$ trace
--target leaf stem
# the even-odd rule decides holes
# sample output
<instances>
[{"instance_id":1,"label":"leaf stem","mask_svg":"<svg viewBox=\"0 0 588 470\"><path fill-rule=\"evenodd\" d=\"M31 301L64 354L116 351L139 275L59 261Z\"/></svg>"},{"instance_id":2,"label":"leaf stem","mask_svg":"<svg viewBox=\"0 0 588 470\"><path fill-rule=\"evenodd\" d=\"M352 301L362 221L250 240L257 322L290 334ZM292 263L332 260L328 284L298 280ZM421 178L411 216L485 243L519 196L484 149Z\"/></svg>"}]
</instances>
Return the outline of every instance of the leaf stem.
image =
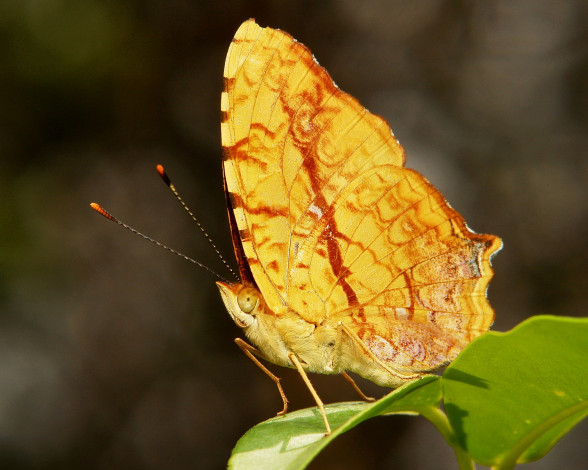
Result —
<instances>
[{"instance_id":1,"label":"leaf stem","mask_svg":"<svg viewBox=\"0 0 588 470\"><path fill-rule=\"evenodd\" d=\"M459 443L446 415L439 407L424 407L418 412L432 423L442 435L448 444L454 449L460 470L475 470L475 464L471 457Z\"/></svg>"}]
</instances>

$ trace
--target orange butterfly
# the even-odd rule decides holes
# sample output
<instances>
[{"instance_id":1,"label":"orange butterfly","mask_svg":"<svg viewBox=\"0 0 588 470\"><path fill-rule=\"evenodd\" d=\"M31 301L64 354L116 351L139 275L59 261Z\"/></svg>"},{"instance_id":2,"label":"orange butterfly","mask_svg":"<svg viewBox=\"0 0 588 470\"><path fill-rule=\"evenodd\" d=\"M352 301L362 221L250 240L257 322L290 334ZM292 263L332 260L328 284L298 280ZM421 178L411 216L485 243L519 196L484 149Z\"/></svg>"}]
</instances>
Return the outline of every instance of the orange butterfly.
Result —
<instances>
[{"instance_id":1,"label":"orange butterfly","mask_svg":"<svg viewBox=\"0 0 588 470\"><path fill-rule=\"evenodd\" d=\"M405 153L384 120L366 110L356 99L340 90L314 58L310 50L283 31L260 27L252 19L242 24L231 43L224 68L224 89L221 100L224 181L234 248L240 269L241 283L217 283L228 312L255 347L238 338L236 342L277 384L287 412L287 401L278 379L255 357L298 370L316 400L329 434L330 428L321 402L305 372L341 374L353 384L346 372L353 372L382 386L394 388L450 362L474 338L489 330L495 315L486 298L486 290L493 273L489 258L502 247L499 237L472 233L463 219L422 175L404 167Z\"/></svg>"}]
</instances>

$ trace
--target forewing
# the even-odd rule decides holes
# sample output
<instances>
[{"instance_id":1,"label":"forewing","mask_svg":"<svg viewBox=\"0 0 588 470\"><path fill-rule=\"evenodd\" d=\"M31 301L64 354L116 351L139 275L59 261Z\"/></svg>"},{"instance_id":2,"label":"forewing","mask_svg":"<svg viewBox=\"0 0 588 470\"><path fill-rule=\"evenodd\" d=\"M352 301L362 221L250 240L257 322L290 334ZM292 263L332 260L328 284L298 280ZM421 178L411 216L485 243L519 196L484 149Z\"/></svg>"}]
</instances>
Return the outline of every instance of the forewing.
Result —
<instances>
[{"instance_id":1,"label":"forewing","mask_svg":"<svg viewBox=\"0 0 588 470\"><path fill-rule=\"evenodd\" d=\"M352 97L338 89L307 48L282 31L260 27L250 20L241 25L229 49L225 65L225 85L221 102L225 184L244 253L254 278L268 306L276 313L287 308L294 310L311 322L319 323L328 317L330 305L324 295L340 282L331 275L341 271L335 253L337 224L331 213L360 172L377 174L381 165L402 166L405 154L384 120L368 112ZM322 280L312 276L311 258L314 264L319 257L332 274ZM345 299L341 299L338 310L345 306Z\"/></svg>"}]
</instances>

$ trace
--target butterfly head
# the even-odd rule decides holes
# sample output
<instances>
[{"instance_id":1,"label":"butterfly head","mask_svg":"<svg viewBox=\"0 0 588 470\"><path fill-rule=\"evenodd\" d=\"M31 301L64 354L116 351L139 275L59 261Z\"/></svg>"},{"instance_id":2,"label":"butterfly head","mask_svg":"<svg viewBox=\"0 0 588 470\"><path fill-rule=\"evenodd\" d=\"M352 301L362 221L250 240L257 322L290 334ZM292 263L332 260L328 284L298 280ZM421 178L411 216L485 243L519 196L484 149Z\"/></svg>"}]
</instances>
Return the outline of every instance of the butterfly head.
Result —
<instances>
[{"instance_id":1,"label":"butterfly head","mask_svg":"<svg viewBox=\"0 0 588 470\"><path fill-rule=\"evenodd\" d=\"M220 291L222 299L230 315L234 321L239 327L244 328L250 327L254 324L256 315L261 311L262 307L261 295L256 287L249 285L244 285L240 283L231 284L223 282L216 282Z\"/></svg>"}]
</instances>

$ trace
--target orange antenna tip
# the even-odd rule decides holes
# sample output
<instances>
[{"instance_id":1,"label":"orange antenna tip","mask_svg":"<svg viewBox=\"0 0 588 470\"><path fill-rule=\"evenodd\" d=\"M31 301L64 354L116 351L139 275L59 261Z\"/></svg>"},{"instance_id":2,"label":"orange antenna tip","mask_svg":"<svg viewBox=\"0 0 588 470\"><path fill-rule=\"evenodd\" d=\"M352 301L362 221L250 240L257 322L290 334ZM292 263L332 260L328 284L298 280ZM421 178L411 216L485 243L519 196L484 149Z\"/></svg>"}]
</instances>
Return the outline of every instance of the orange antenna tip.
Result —
<instances>
[{"instance_id":1,"label":"orange antenna tip","mask_svg":"<svg viewBox=\"0 0 588 470\"><path fill-rule=\"evenodd\" d=\"M93 210L94 208L94 210L108 219L113 221L115 220L113 216L111 215L103 208L98 204L94 202L93 201L90 205Z\"/></svg>"},{"instance_id":2,"label":"orange antenna tip","mask_svg":"<svg viewBox=\"0 0 588 470\"><path fill-rule=\"evenodd\" d=\"M165 171L164 167L160 164L159 163L156 167L156 169L158 173L166 184L166 185L171 186L171 181Z\"/></svg>"}]
</instances>

